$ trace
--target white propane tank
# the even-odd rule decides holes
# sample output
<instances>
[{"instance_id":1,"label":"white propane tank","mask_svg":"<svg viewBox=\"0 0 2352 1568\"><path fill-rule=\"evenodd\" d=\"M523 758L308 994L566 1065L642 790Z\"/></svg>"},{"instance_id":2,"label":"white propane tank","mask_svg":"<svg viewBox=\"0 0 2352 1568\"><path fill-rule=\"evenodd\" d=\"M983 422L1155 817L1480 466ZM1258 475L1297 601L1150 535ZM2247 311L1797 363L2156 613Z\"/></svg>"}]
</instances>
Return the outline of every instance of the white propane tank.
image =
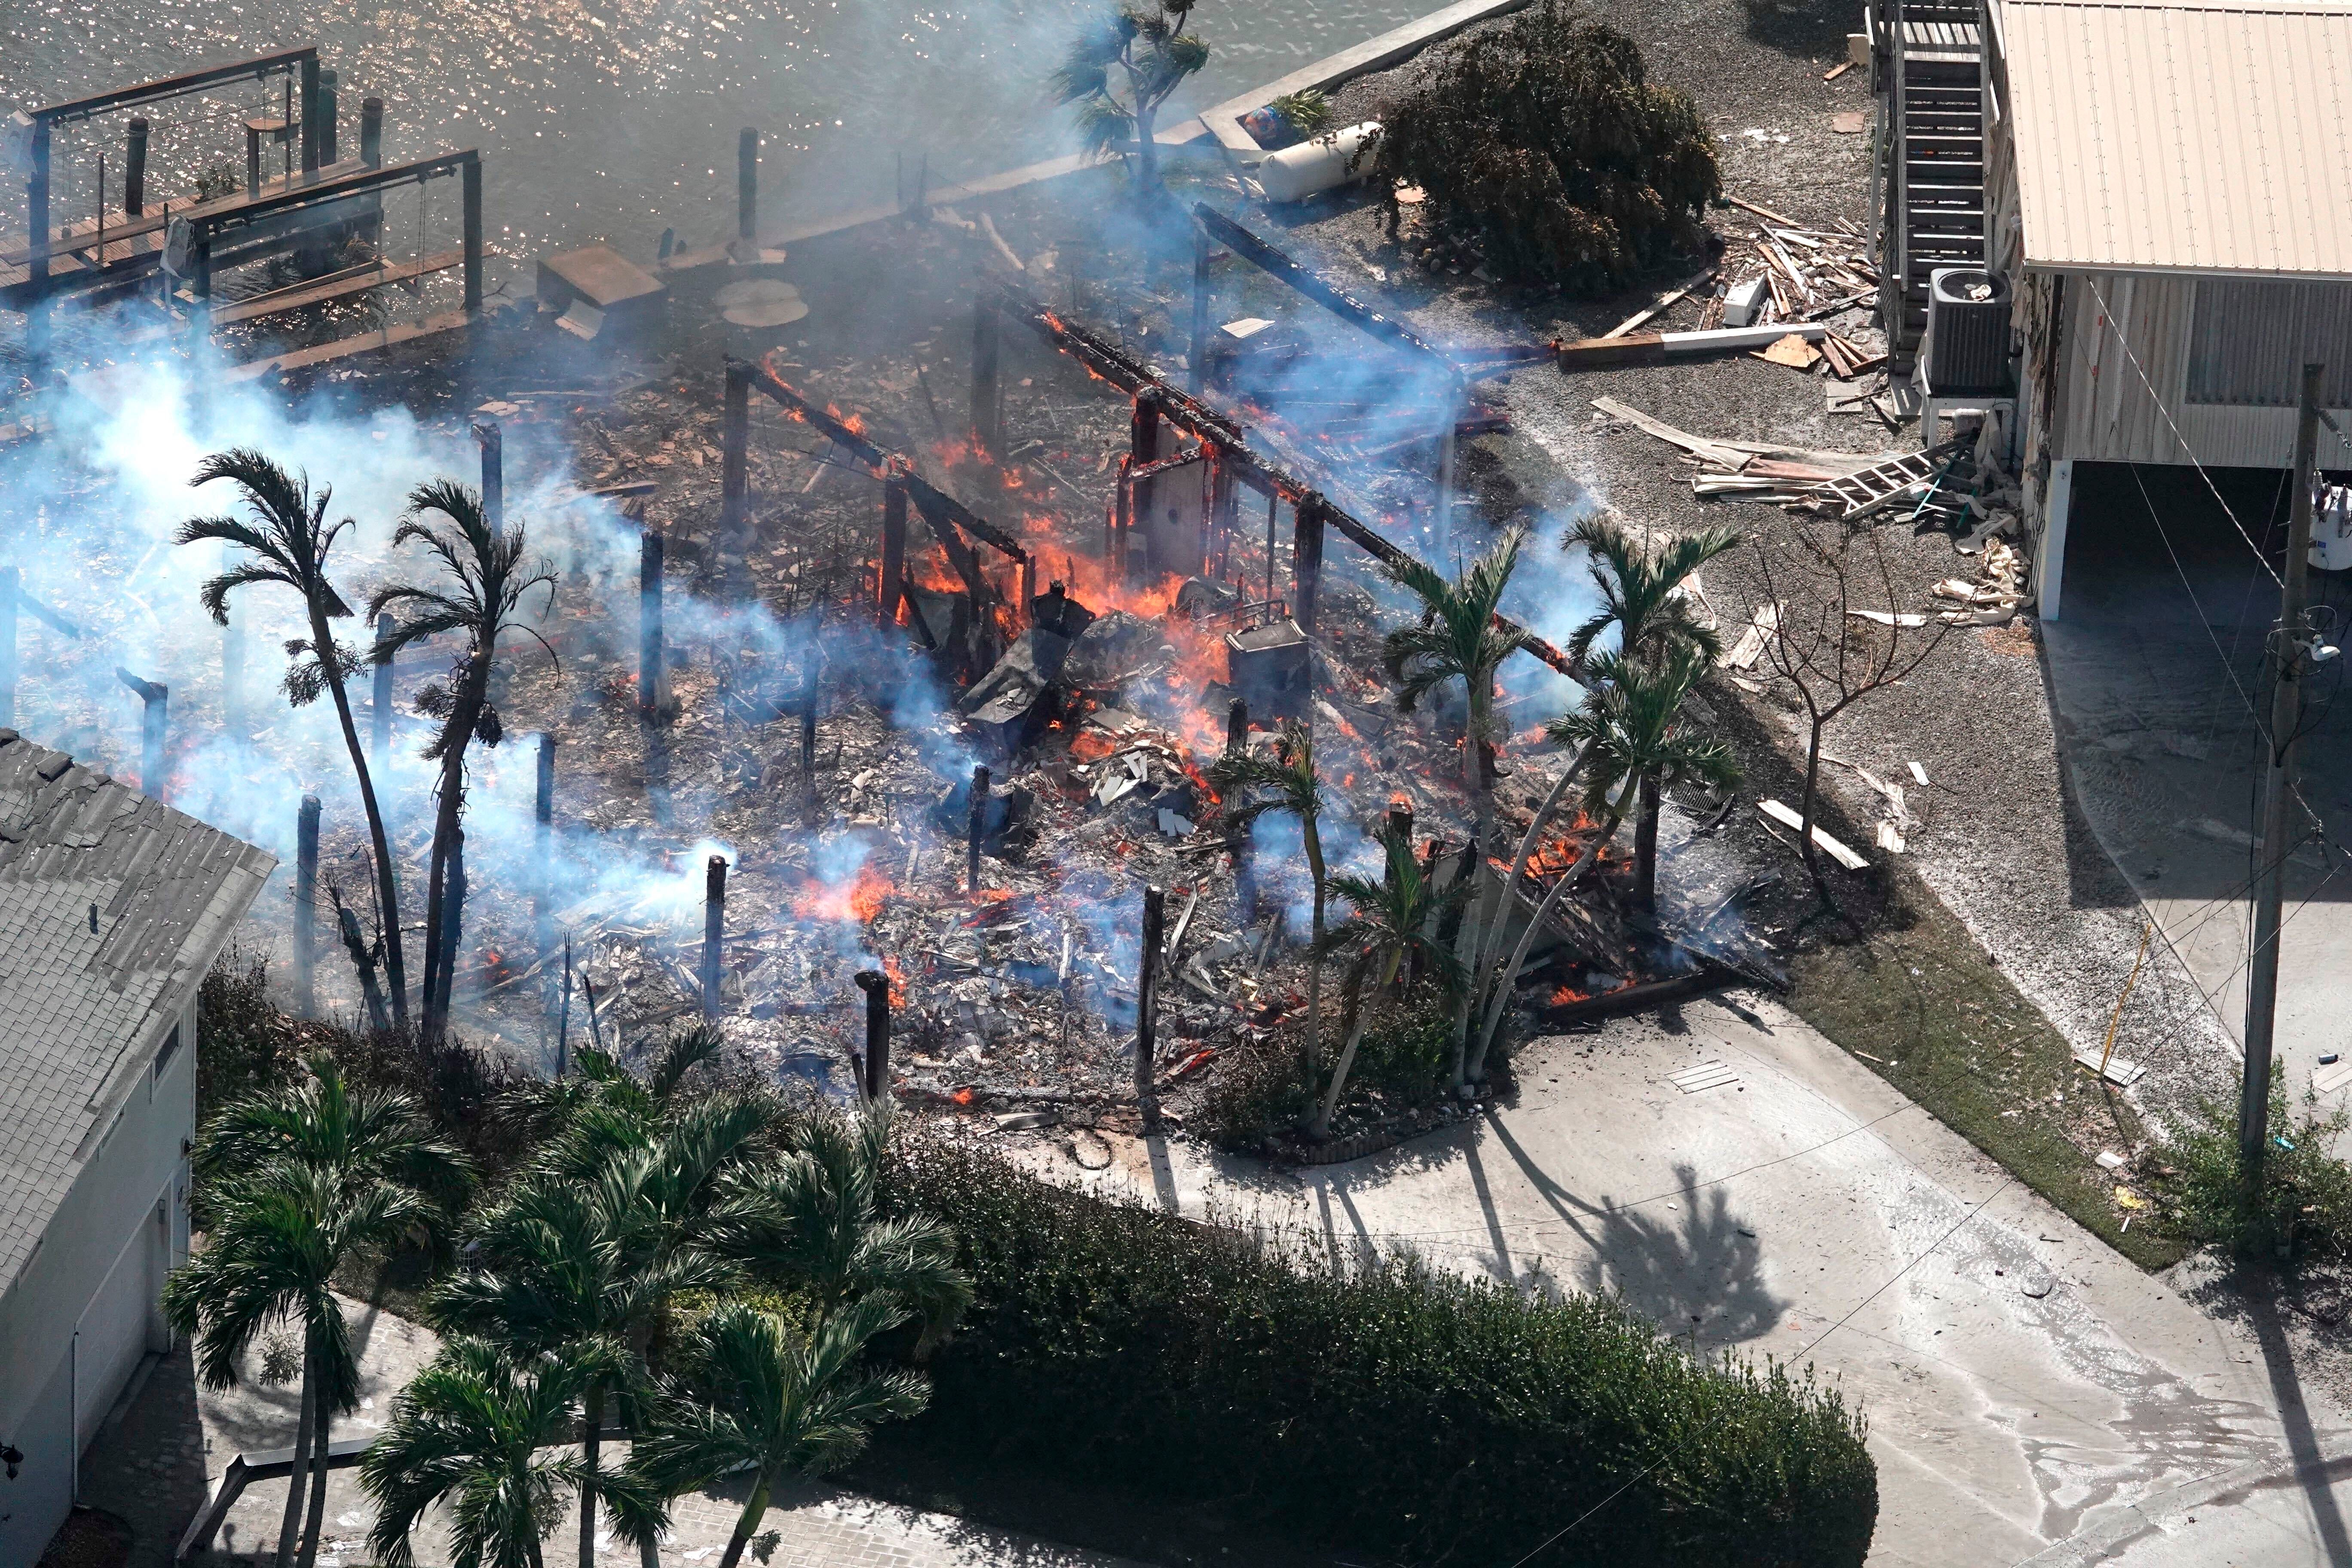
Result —
<instances>
[{"instance_id":1,"label":"white propane tank","mask_svg":"<svg viewBox=\"0 0 2352 1568\"><path fill-rule=\"evenodd\" d=\"M1258 165L1255 175L1267 201L1291 203L1335 187L1370 173L1370 159L1351 172L1349 163L1381 128L1379 122L1366 121L1269 153Z\"/></svg>"},{"instance_id":2,"label":"white propane tank","mask_svg":"<svg viewBox=\"0 0 2352 1568\"><path fill-rule=\"evenodd\" d=\"M2315 498L2312 538L2308 556L2309 566L2321 571L2341 571L2352 567L2352 487L2338 485L2322 485Z\"/></svg>"}]
</instances>

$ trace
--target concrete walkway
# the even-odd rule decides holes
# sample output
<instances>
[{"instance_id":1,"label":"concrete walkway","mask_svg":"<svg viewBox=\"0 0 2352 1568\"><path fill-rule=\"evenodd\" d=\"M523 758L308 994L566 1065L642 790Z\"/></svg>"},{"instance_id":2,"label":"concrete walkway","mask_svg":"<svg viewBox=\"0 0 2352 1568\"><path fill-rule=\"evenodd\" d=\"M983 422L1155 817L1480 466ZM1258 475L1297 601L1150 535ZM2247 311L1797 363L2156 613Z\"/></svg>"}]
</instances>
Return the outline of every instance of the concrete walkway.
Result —
<instances>
[{"instance_id":1,"label":"concrete walkway","mask_svg":"<svg viewBox=\"0 0 2352 1568\"><path fill-rule=\"evenodd\" d=\"M83 1477L83 1501L123 1517L133 1528L132 1568L168 1568L180 1533L236 1453L291 1446L299 1389L291 1384L263 1386L251 1379L226 1392L200 1391L185 1348L159 1360L89 1452ZM803 1485L776 1496L746 1562L773 1568L1118 1568L1122 1562L818 1485ZM394 1395L438 1349L431 1331L348 1300L343 1305L361 1364L362 1407L335 1423L335 1437L372 1437L388 1421ZM713 1568L730 1538L749 1490L740 1483L674 1500L672 1532L657 1554L662 1568ZM244 1563L273 1552L287 1495L284 1480L251 1486L228 1513L210 1562ZM363 1547L375 1513L352 1468L331 1473L319 1568L356 1568L372 1561ZM436 1510L413 1542L422 1568L444 1568L451 1560ZM598 1568L638 1568L640 1553L604 1532L595 1542ZM573 1562L578 1531L568 1511L543 1547L550 1563ZM610 1444L604 1450L610 1464L625 1458L626 1445Z\"/></svg>"},{"instance_id":2,"label":"concrete walkway","mask_svg":"<svg viewBox=\"0 0 2352 1568\"><path fill-rule=\"evenodd\" d=\"M1122 1142L1110 1170L1088 1178L1064 1152L1040 1152L1065 1179L1108 1184L1187 1213L1263 1223L1336 1250L1402 1244L1463 1271L1517 1282L1616 1291L1664 1331L1699 1346L1809 1363L1868 1413L1882 1507L1872 1560L1878 1565L2017 1563L2079 1536L2132 1538L2134 1564L2230 1563L2207 1522L2226 1494L2242 1494L2229 1543L2275 1565L2352 1562L2351 1499L2326 1461L2352 1450L2352 1427L2336 1409L2307 1408L2283 1337L2216 1323L2165 1282L2141 1273L1801 1022L1769 1002L1743 995L1528 1047L1518 1103L1446 1133L1349 1164L1281 1175L1183 1143ZM1685 1094L1673 1075L1719 1061L1735 1080Z\"/></svg>"}]
</instances>

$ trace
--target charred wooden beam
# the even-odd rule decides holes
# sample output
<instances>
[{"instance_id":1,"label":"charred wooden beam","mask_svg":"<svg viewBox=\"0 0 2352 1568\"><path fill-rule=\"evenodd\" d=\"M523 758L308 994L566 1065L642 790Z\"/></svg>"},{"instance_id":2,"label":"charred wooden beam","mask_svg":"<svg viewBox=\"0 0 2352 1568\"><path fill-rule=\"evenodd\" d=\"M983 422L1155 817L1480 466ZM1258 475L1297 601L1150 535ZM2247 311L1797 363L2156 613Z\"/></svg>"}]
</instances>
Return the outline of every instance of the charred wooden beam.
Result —
<instances>
[{"instance_id":1,"label":"charred wooden beam","mask_svg":"<svg viewBox=\"0 0 2352 1568\"><path fill-rule=\"evenodd\" d=\"M971 403L972 439L982 453L992 454L998 450L1003 425L1000 384L1001 315L993 302L983 297L975 302Z\"/></svg>"},{"instance_id":2,"label":"charred wooden beam","mask_svg":"<svg viewBox=\"0 0 2352 1568\"><path fill-rule=\"evenodd\" d=\"M896 624L904 586L908 491L903 477L894 474L885 480L883 521L877 585L877 624L885 629Z\"/></svg>"},{"instance_id":3,"label":"charred wooden beam","mask_svg":"<svg viewBox=\"0 0 2352 1568\"><path fill-rule=\"evenodd\" d=\"M151 122L144 117L134 117L128 123L126 156L124 205L126 216L134 219L142 216L144 212L144 188Z\"/></svg>"},{"instance_id":4,"label":"charred wooden beam","mask_svg":"<svg viewBox=\"0 0 2352 1568\"><path fill-rule=\"evenodd\" d=\"M502 429L495 420L481 420L474 423L471 428L480 450L480 484L483 515L493 531L501 530L503 523L503 487Z\"/></svg>"},{"instance_id":5,"label":"charred wooden beam","mask_svg":"<svg viewBox=\"0 0 2352 1568\"><path fill-rule=\"evenodd\" d=\"M1402 323L1348 294L1343 289L1202 202L1194 207L1194 216L1203 236L1226 246L1297 292L1332 311L1367 333L1395 347L1423 355L1450 374L1456 374L1451 357Z\"/></svg>"},{"instance_id":6,"label":"charred wooden beam","mask_svg":"<svg viewBox=\"0 0 2352 1568\"><path fill-rule=\"evenodd\" d=\"M1315 637L1327 507L1319 496L1294 508L1292 619L1309 640ZM1310 672L1308 684L1311 693L1313 679Z\"/></svg>"},{"instance_id":7,"label":"charred wooden beam","mask_svg":"<svg viewBox=\"0 0 2352 1568\"><path fill-rule=\"evenodd\" d=\"M639 707L641 718L648 725L657 724L660 719L664 654L663 601L666 539L658 529L648 525L641 532L640 570L640 642Z\"/></svg>"},{"instance_id":8,"label":"charred wooden beam","mask_svg":"<svg viewBox=\"0 0 2352 1568\"><path fill-rule=\"evenodd\" d=\"M981 890L981 861L992 780L990 769L984 765L976 765L972 772L968 825L968 891L975 895Z\"/></svg>"},{"instance_id":9,"label":"charred wooden beam","mask_svg":"<svg viewBox=\"0 0 2352 1568\"><path fill-rule=\"evenodd\" d=\"M1215 449L1221 459L1231 462L1235 480L1297 508L1310 500L1318 505L1326 522L1385 565L1396 566L1413 557L1252 448L1244 428L1180 389L1173 387L1123 351L1020 292L1006 280L991 279L985 284L1002 313L1024 324L1100 378L1130 395L1151 389L1162 416ZM1494 623L1507 633L1519 637L1524 650L1570 679L1581 680L1581 667L1549 642L1498 614Z\"/></svg>"},{"instance_id":10,"label":"charred wooden beam","mask_svg":"<svg viewBox=\"0 0 2352 1568\"><path fill-rule=\"evenodd\" d=\"M746 127L740 132L738 159L738 236L747 248L756 243L759 191L758 166L761 138L757 128Z\"/></svg>"},{"instance_id":11,"label":"charred wooden beam","mask_svg":"<svg viewBox=\"0 0 2352 1568\"><path fill-rule=\"evenodd\" d=\"M720 546L731 563L747 555L745 531L749 504L748 458L750 437L751 368L746 363L730 359L726 362L721 437L722 458L722 506L720 522ZM748 139L757 132L745 132Z\"/></svg>"},{"instance_id":12,"label":"charred wooden beam","mask_svg":"<svg viewBox=\"0 0 2352 1568\"><path fill-rule=\"evenodd\" d=\"M551 828L555 776L556 736L543 731L537 737L534 827L533 922L536 955L544 962L553 946L552 902Z\"/></svg>"},{"instance_id":13,"label":"charred wooden beam","mask_svg":"<svg viewBox=\"0 0 2352 1568\"><path fill-rule=\"evenodd\" d=\"M1188 366L1188 392L1197 398L1204 389L1208 339L1210 268L1213 247L1205 226L1196 226L1193 232L1193 278Z\"/></svg>"}]
</instances>

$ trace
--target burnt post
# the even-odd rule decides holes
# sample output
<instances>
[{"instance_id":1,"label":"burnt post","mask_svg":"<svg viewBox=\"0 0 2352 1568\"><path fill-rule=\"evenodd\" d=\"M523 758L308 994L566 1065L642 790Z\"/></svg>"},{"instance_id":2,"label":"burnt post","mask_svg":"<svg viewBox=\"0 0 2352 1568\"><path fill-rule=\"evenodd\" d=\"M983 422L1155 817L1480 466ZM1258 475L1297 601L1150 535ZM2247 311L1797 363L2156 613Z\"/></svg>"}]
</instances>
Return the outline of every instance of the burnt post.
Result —
<instances>
[{"instance_id":1,"label":"burnt post","mask_svg":"<svg viewBox=\"0 0 2352 1568\"><path fill-rule=\"evenodd\" d=\"M860 1065L862 1069L861 1090L869 1101L887 1100L892 1089L888 1068L890 1010L888 975L877 970L857 972L854 979L866 996L866 1044Z\"/></svg>"},{"instance_id":2,"label":"burnt post","mask_svg":"<svg viewBox=\"0 0 2352 1568\"><path fill-rule=\"evenodd\" d=\"M0 729L16 727L16 689L18 669L18 607L20 570L14 564L0 565Z\"/></svg>"},{"instance_id":3,"label":"burnt post","mask_svg":"<svg viewBox=\"0 0 2352 1568\"><path fill-rule=\"evenodd\" d=\"M896 624L904 584L908 521L908 489L905 479L894 465L885 481L883 517L877 615L877 626L887 629Z\"/></svg>"},{"instance_id":4,"label":"burnt post","mask_svg":"<svg viewBox=\"0 0 2352 1568\"><path fill-rule=\"evenodd\" d=\"M168 715L168 688L164 683L143 680L119 666L116 672L119 679L142 700L141 792L161 803L164 798L164 749Z\"/></svg>"},{"instance_id":5,"label":"burnt post","mask_svg":"<svg viewBox=\"0 0 2352 1568\"><path fill-rule=\"evenodd\" d=\"M1302 634L1311 640L1315 635L1317 605L1323 544L1323 504L1319 496L1311 496L1294 504L1293 618Z\"/></svg>"},{"instance_id":6,"label":"burnt post","mask_svg":"<svg viewBox=\"0 0 2352 1568\"><path fill-rule=\"evenodd\" d=\"M535 825L534 930L536 953L542 961L553 949L553 932L551 906L552 889L551 850L551 826L555 776L556 736L543 731L537 738L536 763Z\"/></svg>"},{"instance_id":7,"label":"burnt post","mask_svg":"<svg viewBox=\"0 0 2352 1568\"><path fill-rule=\"evenodd\" d=\"M392 739L394 668L391 660L385 658L374 665L371 717L373 731L373 766L388 776ZM396 627L393 616L387 612L377 616L375 631L379 646L391 640Z\"/></svg>"},{"instance_id":8,"label":"burnt post","mask_svg":"<svg viewBox=\"0 0 2352 1568\"><path fill-rule=\"evenodd\" d=\"M983 298L975 304L971 382L971 420L974 441L984 454L997 451L1001 431L1001 404L999 380L1001 319L999 310L992 300Z\"/></svg>"},{"instance_id":9,"label":"burnt post","mask_svg":"<svg viewBox=\"0 0 2352 1568\"><path fill-rule=\"evenodd\" d=\"M747 251L755 245L758 211L758 166L761 137L757 128L745 127L739 133L738 174L739 237Z\"/></svg>"},{"instance_id":10,"label":"burnt post","mask_svg":"<svg viewBox=\"0 0 2352 1568\"><path fill-rule=\"evenodd\" d=\"M245 123L246 140L246 192L248 196L257 195L263 176L262 153L262 126L258 121L249 120Z\"/></svg>"},{"instance_id":11,"label":"burnt post","mask_svg":"<svg viewBox=\"0 0 2352 1568\"><path fill-rule=\"evenodd\" d=\"M1164 920L1164 890L1157 886L1147 886L1144 894L1143 924L1139 968L1137 1031L1135 1052L1135 1084L1144 1131L1148 1136L1161 1130L1154 1078L1156 1053L1156 1017Z\"/></svg>"},{"instance_id":12,"label":"burnt post","mask_svg":"<svg viewBox=\"0 0 2352 1568\"><path fill-rule=\"evenodd\" d=\"M321 68L316 54L303 58L299 69L299 131L300 169L305 174L313 173L320 167L320 139L319 126L320 106Z\"/></svg>"},{"instance_id":13,"label":"burnt post","mask_svg":"<svg viewBox=\"0 0 2352 1568\"><path fill-rule=\"evenodd\" d=\"M1106 559L1109 562L1115 582L1124 584L1128 578L1127 566L1135 489L1129 481L1128 475L1134 464L1131 456L1122 454L1118 462L1112 504L1107 524Z\"/></svg>"},{"instance_id":14,"label":"burnt post","mask_svg":"<svg viewBox=\"0 0 2352 1568\"><path fill-rule=\"evenodd\" d=\"M1246 747L1249 724L1247 702L1237 696L1230 700L1228 709L1225 754L1230 756L1241 753Z\"/></svg>"},{"instance_id":15,"label":"burnt post","mask_svg":"<svg viewBox=\"0 0 2352 1568\"><path fill-rule=\"evenodd\" d=\"M722 506L719 543L730 563L748 560L745 534L748 510L748 452L750 435L750 402L754 369L749 363L730 357L726 360L721 438L722 458ZM746 137L755 137L757 133L746 131Z\"/></svg>"},{"instance_id":16,"label":"burnt post","mask_svg":"<svg viewBox=\"0 0 2352 1568\"><path fill-rule=\"evenodd\" d=\"M481 420L471 426L480 451L480 487L484 515L493 531L503 528L502 429L495 420Z\"/></svg>"},{"instance_id":17,"label":"burnt post","mask_svg":"<svg viewBox=\"0 0 2352 1568\"><path fill-rule=\"evenodd\" d=\"M704 1018L715 1020L719 1016L722 971L724 910L728 862L722 856L710 856L707 865L704 940L700 963L701 1009Z\"/></svg>"},{"instance_id":18,"label":"burnt post","mask_svg":"<svg viewBox=\"0 0 2352 1568\"><path fill-rule=\"evenodd\" d=\"M1129 461L1131 468L1139 468L1157 460L1161 416L1157 395L1148 387L1136 395L1131 412ZM1152 517L1151 498L1156 486L1148 477L1131 483L1124 534L1131 534L1138 520L1149 529ZM1130 545L1124 550L1123 568L1133 556Z\"/></svg>"},{"instance_id":19,"label":"burnt post","mask_svg":"<svg viewBox=\"0 0 2352 1568\"><path fill-rule=\"evenodd\" d=\"M1208 342L1209 281L1213 246L1206 230L1196 221L1192 226L1193 250L1192 298L1187 387L1190 394L1196 398L1202 395L1204 384Z\"/></svg>"},{"instance_id":20,"label":"burnt post","mask_svg":"<svg viewBox=\"0 0 2352 1568\"><path fill-rule=\"evenodd\" d=\"M991 786L991 772L985 765L975 766L972 773L968 830L968 891L974 894L980 890L982 852Z\"/></svg>"},{"instance_id":21,"label":"burnt post","mask_svg":"<svg viewBox=\"0 0 2352 1568\"><path fill-rule=\"evenodd\" d=\"M567 935L563 944L563 963L558 1041L554 1077L559 1080L565 1077L568 1066L568 1028L573 982L571 942Z\"/></svg>"},{"instance_id":22,"label":"burnt post","mask_svg":"<svg viewBox=\"0 0 2352 1568\"><path fill-rule=\"evenodd\" d=\"M149 143L150 123L144 117L134 117L128 122L124 203L127 216L135 219L144 216L144 183Z\"/></svg>"},{"instance_id":23,"label":"burnt post","mask_svg":"<svg viewBox=\"0 0 2352 1568\"><path fill-rule=\"evenodd\" d=\"M361 106L360 158L369 168L381 168L383 161L383 133L384 111L383 100L379 97L370 96L363 99Z\"/></svg>"},{"instance_id":24,"label":"burnt post","mask_svg":"<svg viewBox=\"0 0 2352 1568\"><path fill-rule=\"evenodd\" d=\"M646 526L641 532L640 572L640 643L639 708L641 719L647 727L656 727L660 721L664 678L663 587L665 540L657 527Z\"/></svg>"},{"instance_id":25,"label":"burnt post","mask_svg":"<svg viewBox=\"0 0 2352 1568\"><path fill-rule=\"evenodd\" d=\"M1392 804L1386 813L1385 836L1401 842L1410 847L1414 831L1414 813L1409 804Z\"/></svg>"},{"instance_id":26,"label":"burnt post","mask_svg":"<svg viewBox=\"0 0 2352 1568\"><path fill-rule=\"evenodd\" d=\"M298 819L297 867L294 891L294 995L297 1016L306 1018L315 1016L316 894L321 811L320 797L306 794L301 800Z\"/></svg>"}]
</instances>

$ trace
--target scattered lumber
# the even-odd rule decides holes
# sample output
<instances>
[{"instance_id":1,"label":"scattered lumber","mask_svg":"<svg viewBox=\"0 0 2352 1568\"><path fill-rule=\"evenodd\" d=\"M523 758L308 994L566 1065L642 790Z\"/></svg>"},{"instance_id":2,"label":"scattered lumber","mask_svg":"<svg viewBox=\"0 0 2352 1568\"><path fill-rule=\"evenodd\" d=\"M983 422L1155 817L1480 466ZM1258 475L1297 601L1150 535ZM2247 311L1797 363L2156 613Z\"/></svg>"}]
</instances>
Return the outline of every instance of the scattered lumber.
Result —
<instances>
[{"instance_id":1,"label":"scattered lumber","mask_svg":"<svg viewBox=\"0 0 2352 1568\"><path fill-rule=\"evenodd\" d=\"M1857 871L1866 868L1870 863L1865 858L1816 825L1811 828L1811 837L1816 847L1827 854L1847 871ZM1803 820L1798 812L1775 799L1766 799L1759 802L1759 813L1800 833L1804 831Z\"/></svg>"}]
</instances>

